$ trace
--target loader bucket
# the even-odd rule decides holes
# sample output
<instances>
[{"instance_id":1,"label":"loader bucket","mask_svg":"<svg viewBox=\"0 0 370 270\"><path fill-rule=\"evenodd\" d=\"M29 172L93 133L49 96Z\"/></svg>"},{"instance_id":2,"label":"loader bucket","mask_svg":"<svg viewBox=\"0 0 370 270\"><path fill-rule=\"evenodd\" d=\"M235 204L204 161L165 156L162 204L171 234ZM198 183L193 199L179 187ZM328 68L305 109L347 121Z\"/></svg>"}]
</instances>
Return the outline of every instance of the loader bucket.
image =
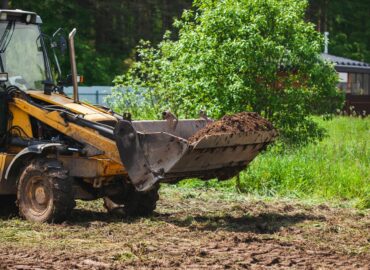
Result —
<instances>
[{"instance_id":1,"label":"loader bucket","mask_svg":"<svg viewBox=\"0 0 370 270\"><path fill-rule=\"evenodd\" d=\"M247 166L266 145L274 140L277 135L275 130L264 131L244 132L233 134L228 133L206 136L194 142L187 141L193 134L207 125L207 120L179 120L175 126L167 121L119 121L115 128L115 137L121 159L132 182L139 191L149 190L156 182L173 183L186 178L199 178L204 180L216 178L220 180L228 179L236 175Z\"/></svg>"}]
</instances>

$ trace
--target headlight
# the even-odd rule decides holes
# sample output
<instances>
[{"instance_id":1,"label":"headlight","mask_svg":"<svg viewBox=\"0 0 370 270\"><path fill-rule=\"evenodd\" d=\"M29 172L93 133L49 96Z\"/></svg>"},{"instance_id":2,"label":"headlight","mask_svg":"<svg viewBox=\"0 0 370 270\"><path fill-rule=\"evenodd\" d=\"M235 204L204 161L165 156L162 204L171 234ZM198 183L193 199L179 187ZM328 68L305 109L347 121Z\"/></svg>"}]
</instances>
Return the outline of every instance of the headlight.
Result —
<instances>
[{"instance_id":1,"label":"headlight","mask_svg":"<svg viewBox=\"0 0 370 270\"><path fill-rule=\"evenodd\" d=\"M2 12L1 14L0 12L0 20L5 20L3 21L7 20L7 13Z\"/></svg>"}]
</instances>

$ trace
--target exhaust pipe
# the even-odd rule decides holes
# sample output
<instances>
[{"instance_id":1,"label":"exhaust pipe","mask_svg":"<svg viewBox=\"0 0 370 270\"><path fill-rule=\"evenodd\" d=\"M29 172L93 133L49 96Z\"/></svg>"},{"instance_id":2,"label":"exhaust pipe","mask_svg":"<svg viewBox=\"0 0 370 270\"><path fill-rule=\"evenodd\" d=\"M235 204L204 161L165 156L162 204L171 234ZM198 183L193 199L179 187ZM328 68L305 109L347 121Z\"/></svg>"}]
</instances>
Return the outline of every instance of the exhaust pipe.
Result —
<instances>
[{"instance_id":1,"label":"exhaust pipe","mask_svg":"<svg viewBox=\"0 0 370 270\"><path fill-rule=\"evenodd\" d=\"M76 28L74 28L69 34L69 43L70 59L72 76L73 92L73 99L75 103L79 103L78 87L77 76L76 58L75 56L74 37L76 33Z\"/></svg>"}]
</instances>

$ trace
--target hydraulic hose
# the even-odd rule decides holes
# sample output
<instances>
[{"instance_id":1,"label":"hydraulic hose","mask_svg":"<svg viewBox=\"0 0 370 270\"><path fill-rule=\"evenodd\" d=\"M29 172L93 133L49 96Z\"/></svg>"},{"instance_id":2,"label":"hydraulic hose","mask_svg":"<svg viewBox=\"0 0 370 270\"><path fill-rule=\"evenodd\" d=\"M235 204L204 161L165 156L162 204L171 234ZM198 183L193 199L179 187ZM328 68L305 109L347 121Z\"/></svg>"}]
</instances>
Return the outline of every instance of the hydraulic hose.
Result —
<instances>
[{"instance_id":1,"label":"hydraulic hose","mask_svg":"<svg viewBox=\"0 0 370 270\"><path fill-rule=\"evenodd\" d=\"M69 114L64 114L63 117L69 122L71 122L81 126L90 128L95 130L99 132L99 134L112 140L115 140L113 129L113 128L110 127L102 124L90 121L82 118L78 116L73 116Z\"/></svg>"}]
</instances>

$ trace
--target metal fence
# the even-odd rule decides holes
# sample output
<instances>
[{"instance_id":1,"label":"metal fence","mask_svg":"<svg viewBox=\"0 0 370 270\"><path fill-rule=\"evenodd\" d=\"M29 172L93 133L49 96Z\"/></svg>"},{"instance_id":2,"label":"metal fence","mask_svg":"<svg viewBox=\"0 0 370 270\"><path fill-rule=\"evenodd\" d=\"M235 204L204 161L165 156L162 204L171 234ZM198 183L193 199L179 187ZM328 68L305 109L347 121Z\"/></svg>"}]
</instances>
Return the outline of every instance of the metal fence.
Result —
<instances>
[{"instance_id":1,"label":"metal fence","mask_svg":"<svg viewBox=\"0 0 370 270\"><path fill-rule=\"evenodd\" d=\"M83 86L79 87L79 100L84 101L92 104L107 105L105 101L106 97L111 94L111 86L93 86L85 87L87 86ZM66 87L65 86L64 91L68 96L72 97L73 93L73 88L71 87Z\"/></svg>"}]
</instances>

